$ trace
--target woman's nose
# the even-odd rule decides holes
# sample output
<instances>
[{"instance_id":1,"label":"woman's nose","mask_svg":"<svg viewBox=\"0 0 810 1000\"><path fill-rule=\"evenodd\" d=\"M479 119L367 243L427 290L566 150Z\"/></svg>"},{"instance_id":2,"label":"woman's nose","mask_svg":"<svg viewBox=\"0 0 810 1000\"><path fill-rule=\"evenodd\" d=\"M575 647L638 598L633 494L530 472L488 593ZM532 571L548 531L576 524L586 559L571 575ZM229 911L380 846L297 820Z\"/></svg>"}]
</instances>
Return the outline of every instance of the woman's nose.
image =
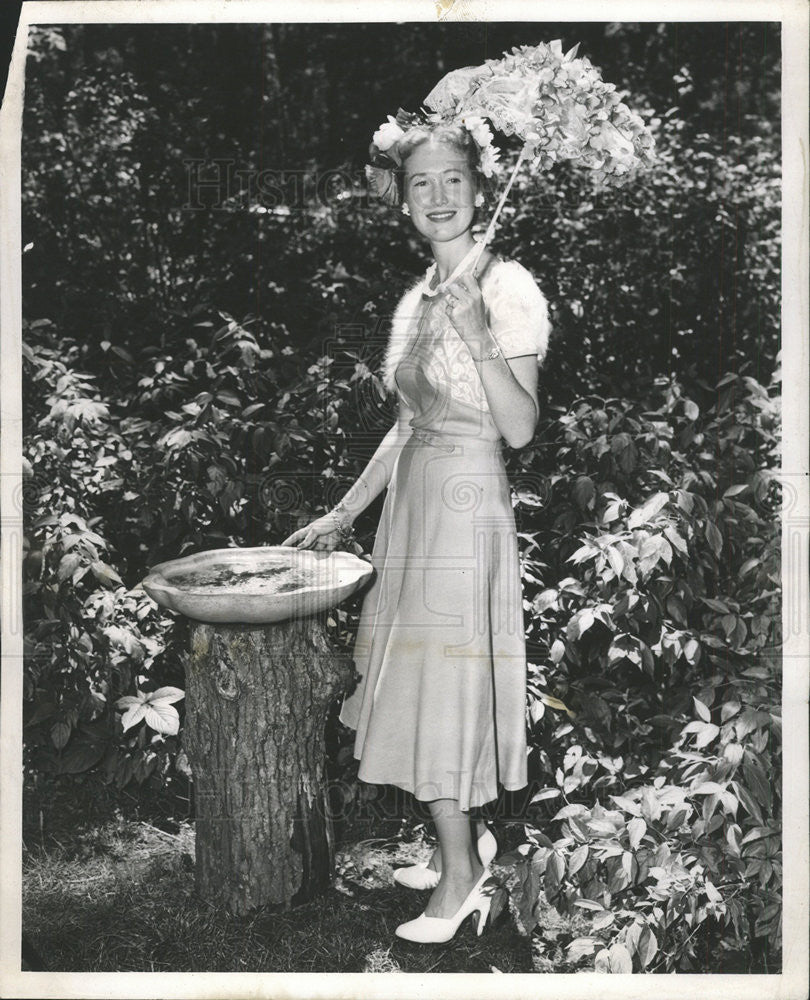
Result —
<instances>
[{"instance_id":1,"label":"woman's nose","mask_svg":"<svg viewBox=\"0 0 810 1000\"><path fill-rule=\"evenodd\" d=\"M447 203L447 192L443 183L439 182L434 190L433 195L434 203L439 205Z\"/></svg>"}]
</instances>

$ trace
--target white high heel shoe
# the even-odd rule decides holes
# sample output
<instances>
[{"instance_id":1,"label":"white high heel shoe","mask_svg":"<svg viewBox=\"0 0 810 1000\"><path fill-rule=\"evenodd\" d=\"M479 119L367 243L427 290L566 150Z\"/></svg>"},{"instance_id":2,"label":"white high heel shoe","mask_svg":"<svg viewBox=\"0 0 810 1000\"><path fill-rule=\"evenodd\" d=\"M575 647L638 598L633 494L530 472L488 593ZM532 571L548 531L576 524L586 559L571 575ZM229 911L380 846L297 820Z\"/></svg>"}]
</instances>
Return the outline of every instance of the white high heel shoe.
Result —
<instances>
[{"instance_id":1,"label":"white high heel shoe","mask_svg":"<svg viewBox=\"0 0 810 1000\"><path fill-rule=\"evenodd\" d=\"M490 910L492 895L483 891L484 884L491 875L490 869L486 868L454 916L450 918L429 917L423 912L420 916L397 927L394 933L399 937L409 941L421 943L443 943L451 940L464 920L477 911L476 932L479 937L482 933Z\"/></svg>"},{"instance_id":2,"label":"white high heel shoe","mask_svg":"<svg viewBox=\"0 0 810 1000\"><path fill-rule=\"evenodd\" d=\"M407 888L422 890L435 888L438 884L441 873L428 867L428 862L422 862L415 865L396 869L392 872L394 881ZM497 854L497 841L487 826L477 841L478 856L486 869Z\"/></svg>"}]
</instances>

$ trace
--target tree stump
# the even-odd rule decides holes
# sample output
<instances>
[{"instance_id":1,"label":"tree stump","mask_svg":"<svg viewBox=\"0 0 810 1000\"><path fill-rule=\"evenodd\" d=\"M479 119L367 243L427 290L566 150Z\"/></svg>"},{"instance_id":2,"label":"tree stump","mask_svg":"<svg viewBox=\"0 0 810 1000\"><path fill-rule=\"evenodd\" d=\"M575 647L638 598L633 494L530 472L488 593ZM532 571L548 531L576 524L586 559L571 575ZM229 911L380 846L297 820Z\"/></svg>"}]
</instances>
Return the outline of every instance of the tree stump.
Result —
<instances>
[{"instance_id":1,"label":"tree stump","mask_svg":"<svg viewBox=\"0 0 810 1000\"><path fill-rule=\"evenodd\" d=\"M242 915L256 907L270 904L285 909L310 899L330 885L334 864L334 846L325 775L325 720L332 699L349 684L353 660L334 646L322 613L269 625L214 625L191 621L185 700L184 744L193 775L196 813L196 884L202 898Z\"/></svg>"}]
</instances>

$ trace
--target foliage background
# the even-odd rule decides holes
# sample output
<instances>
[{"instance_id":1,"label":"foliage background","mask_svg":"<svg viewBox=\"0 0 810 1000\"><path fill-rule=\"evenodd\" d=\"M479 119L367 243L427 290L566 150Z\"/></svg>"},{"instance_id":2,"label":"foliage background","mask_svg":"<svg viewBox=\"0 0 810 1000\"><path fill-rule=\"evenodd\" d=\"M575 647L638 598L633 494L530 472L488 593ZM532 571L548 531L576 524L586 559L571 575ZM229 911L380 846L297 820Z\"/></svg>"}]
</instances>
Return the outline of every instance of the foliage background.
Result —
<instances>
[{"instance_id":1,"label":"foliage background","mask_svg":"<svg viewBox=\"0 0 810 1000\"><path fill-rule=\"evenodd\" d=\"M521 843L510 857L521 882L509 905L527 935L537 926L541 896L564 913L593 916L589 933L568 942L567 959L609 971L701 969L742 951L750 968L772 971L779 962L781 877L779 684L779 221L780 215L779 26L771 24L451 24L78 26L36 28L30 42L23 135L26 723L27 788L78 785L96 775L121 794L186 793L189 776L182 749L182 701L174 728L123 727L117 699L183 685L184 632L137 587L150 564L187 552L230 544L276 544L301 520L334 502L362 467L394 416L377 376L389 317L403 288L425 267L426 253L400 215L368 202L361 175L369 136L396 107L415 108L442 72L557 36L591 58L652 124L660 152L657 168L630 189L601 193L569 168L541 178L519 177L495 247L530 267L551 303L553 342L542 376L544 414L533 445L509 457L523 551L530 678L531 795L498 803L499 816L521 821ZM348 781L346 810L361 793L352 779L347 734L334 727L332 774ZM350 644L358 602L336 615L335 630ZM379 501L358 524L360 541L370 551Z\"/></svg>"}]
</instances>

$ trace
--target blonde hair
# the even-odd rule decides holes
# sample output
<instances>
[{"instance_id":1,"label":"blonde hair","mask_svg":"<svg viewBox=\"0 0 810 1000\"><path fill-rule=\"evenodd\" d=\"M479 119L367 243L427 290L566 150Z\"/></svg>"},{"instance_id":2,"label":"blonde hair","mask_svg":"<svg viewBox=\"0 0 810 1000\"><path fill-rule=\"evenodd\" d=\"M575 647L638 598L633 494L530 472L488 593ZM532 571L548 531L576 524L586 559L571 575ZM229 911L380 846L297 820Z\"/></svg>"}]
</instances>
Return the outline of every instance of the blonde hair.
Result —
<instances>
[{"instance_id":1,"label":"blonde hair","mask_svg":"<svg viewBox=\"0 0 810 1000\"><path fill-rule=\"evenodd\" d=\"M426 142L433 140L454 148L466 158L467 165L479 189L487 198L491 193L490 179L484 176L479 169L480 163L480 151L469 130L463 124L449 123L443 123L436 125L419 125L409 129L396 145L396 149L400 162L395 174L400 200L404 194L404 183L405 167L408 157Z\"/></svg>"}]
</instances>

